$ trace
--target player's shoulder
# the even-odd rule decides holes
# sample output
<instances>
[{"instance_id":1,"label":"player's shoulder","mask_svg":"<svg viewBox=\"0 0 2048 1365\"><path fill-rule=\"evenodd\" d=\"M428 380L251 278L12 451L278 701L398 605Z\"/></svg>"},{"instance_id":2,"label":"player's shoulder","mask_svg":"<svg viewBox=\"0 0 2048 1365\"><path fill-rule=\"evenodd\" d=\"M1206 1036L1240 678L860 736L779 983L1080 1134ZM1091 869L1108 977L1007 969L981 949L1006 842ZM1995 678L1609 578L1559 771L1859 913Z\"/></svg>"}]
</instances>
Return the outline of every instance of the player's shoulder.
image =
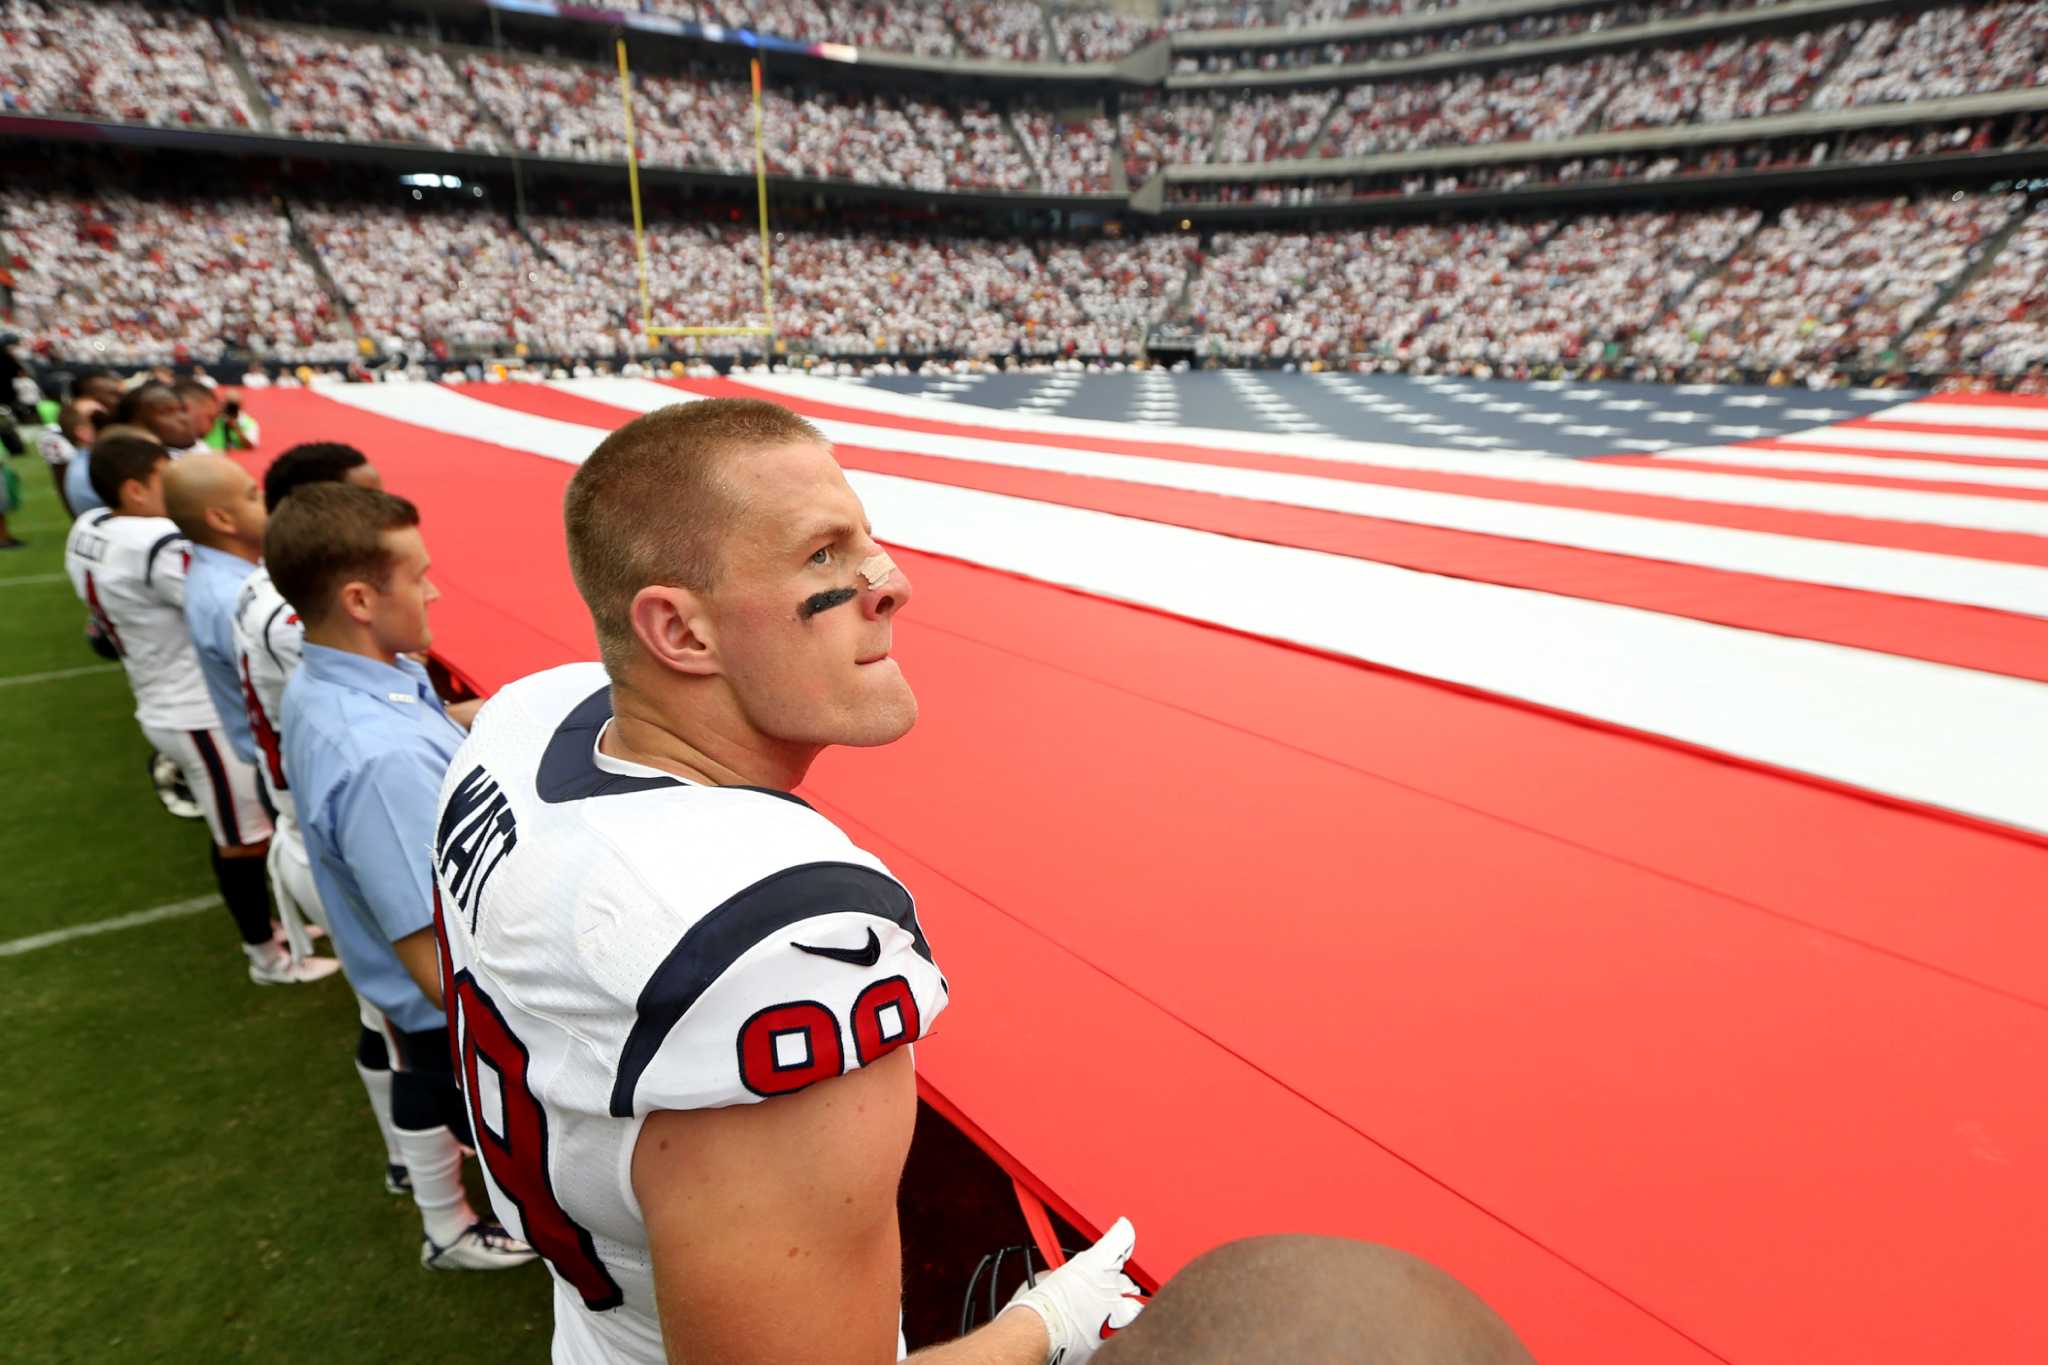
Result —
<instances>
[{"instance_id":1,"label":"player's shoulder","mask_svg":"<svg viewBox=\"0 0 2048 1365\"><path fill-rule=\"evenodd\" d=\"M382 754L389 746L381 742L382 731L376 724L389 715L389 705L359 688L341 685L318 676L314 670L302 667L292 671L282 694L287 749L298 743L328 751L354 772Z\"/></svg>"},{"instance_id":2,"label":"player's shoulder","mask_svg":"<svg viewBox=\"0 0 2048 1365\"><path fill-rule=\"evenodd\" d=\"M76 518L67 532L66 541L67 553L75 552L87 539L95 539L104 542L109 538L104 526L116 516L111 510L96 507L83 513Z\"/></svg>"},{"instance_id":3,"label":"player's shoulder","mask_svg":"<svg viewBox=\"0 0 2048 1365\"><path fill-rule=\"evenodd\" d=\"M443 807L473 801L485 783L503 789L509 801L536 826L536 837L591 844L591 851L653 880L667 882L678 859L688 859L701 886L707 872L716 881L752 874L768 875L787 865L823 861L849 861L882 870L878 860L861 850L831 821L791 793L764 788L704 786L601 754L598 742L613 714L610 680L600 664L581 662L546 670L505 686L480 710L443 786Z\"/></svg>"},{"instance_id":4,"label":"player's shoulder","mask_svg":"<svg viewBox=\"0 0 2048 1365\"><path fill-rule=\"evenodd\" d=\"M482 881L469 875L485 842L506 841L508 862L531 872L492 885L521 889L471 919L568 915L552 932L574 936L589 971L630 1001L655 965L704 922L721 923L720 937L750 940L767 929L825 913L860 912L908 926L916 921L910 895L882 862L797 795L772 789L698 784L604 755L597 742L612 714L608 679L598 665L573 665L529 677L502 690L480 711L442 786L435 852L448 892L470 910L482 897Z\"/></svg>"},{"instance_id":5,"label":"player's shoulder","mask_svg":"<svg viewBox=\"0 0 2048 1365\"><path fill-rule=\"evenodd\" d=\"M260 564L242 580L235 594L234 610L237 626L253 635L272 623L269 619L275 612L281 617L292 614L285 600L275 587L266 567Z\"/></svg>"},{"instance_id":6,"label":"player's shoulder","mask_svg":"<svg viewBox=\"0 0 2048 1365\"><path fill-rule=\"evenodd\" d=\"M101 534L122 544L136 546L149 546L167 538L174 541L183 539L175 523L167 517L120 515L106 509L86 513L82 520L98 517L105 518L96 524Z\"/></svg>"}]
</instances>

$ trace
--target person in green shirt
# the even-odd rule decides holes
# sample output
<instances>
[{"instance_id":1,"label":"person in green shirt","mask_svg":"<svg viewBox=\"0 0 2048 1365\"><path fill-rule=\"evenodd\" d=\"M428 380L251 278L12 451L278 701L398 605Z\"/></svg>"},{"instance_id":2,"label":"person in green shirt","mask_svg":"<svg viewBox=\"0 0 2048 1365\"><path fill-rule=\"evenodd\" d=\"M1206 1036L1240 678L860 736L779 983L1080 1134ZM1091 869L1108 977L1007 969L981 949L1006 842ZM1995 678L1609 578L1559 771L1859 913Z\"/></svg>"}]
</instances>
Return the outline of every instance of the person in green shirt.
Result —
<instances>
[{"instance_id":1,"label":"person in green shirt","mask_svg":"<svg viewBox=\"0 0 2048 1365\"><path fill-rule=\"evenodd\" d=\"M204 444L218 451L253 450L259 444L260 430L254 418L241 410L239 399L234 397L223 398L215 387L197 378L184 378L174 385L192 420L192 427Z\"/></svg>"}]
</instances>

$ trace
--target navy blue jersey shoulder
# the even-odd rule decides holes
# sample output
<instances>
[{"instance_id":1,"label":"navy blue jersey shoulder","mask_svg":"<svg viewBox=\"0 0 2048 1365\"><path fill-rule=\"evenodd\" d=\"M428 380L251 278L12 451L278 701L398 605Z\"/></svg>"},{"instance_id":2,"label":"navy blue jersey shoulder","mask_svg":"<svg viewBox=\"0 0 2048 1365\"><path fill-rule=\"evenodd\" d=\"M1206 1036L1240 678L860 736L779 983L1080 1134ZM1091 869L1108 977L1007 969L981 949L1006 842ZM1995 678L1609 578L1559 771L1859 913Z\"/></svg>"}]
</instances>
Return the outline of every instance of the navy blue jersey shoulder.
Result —
<instances>
[{"instance_id":1,"label":"navy blue jersey shoulder","mask_svg":"<svg viewBox=\"0 0 2048 1365\"><path fill-rule=\"evenodd\" d=\"M615 1117L631 1117L637 1083L669 1035L699 999L741 956L765 939L815 915L842 912L865 913L896 924L912 934L915 951L929 962L934 960L908 891L890 876L871 868L849 863L819 862L788 867L734 894L692 926L652 974L637 1000L637 1016L621 1056L609 1107Z\"/></svg>"},{"instance_id":2,"label":"navy blue jersey shoulder","mask_svg":"<svg viewBox=\"0 0 2048 1365\"><path fill-rule=\"evenodd\" d=\"M667 776L639 776L609 773L598 767L594 757L598 735L614 713L609 684L605 685L577 705L559 725L543 753L536 778L536 793L542 801L551 804L686 785L681 779ZM736 787L718 789L760 792L809 807L795 794L770 788Z\"/></svg>"},{"instance_id":3,"label":"navy blue jersey shoulder","mask_svg":"<svg viewBox=\"0 0 2048 1365\"><path fill-rule=\"evenodd\" d=\"M684 785L678 778L663 776L633 776L604 772L594 760L597 737L614 712L608 683L577 705L559 725L543 753L536 778L536 792L541 800L551 804Z\"/></svg>"}]
</instances>

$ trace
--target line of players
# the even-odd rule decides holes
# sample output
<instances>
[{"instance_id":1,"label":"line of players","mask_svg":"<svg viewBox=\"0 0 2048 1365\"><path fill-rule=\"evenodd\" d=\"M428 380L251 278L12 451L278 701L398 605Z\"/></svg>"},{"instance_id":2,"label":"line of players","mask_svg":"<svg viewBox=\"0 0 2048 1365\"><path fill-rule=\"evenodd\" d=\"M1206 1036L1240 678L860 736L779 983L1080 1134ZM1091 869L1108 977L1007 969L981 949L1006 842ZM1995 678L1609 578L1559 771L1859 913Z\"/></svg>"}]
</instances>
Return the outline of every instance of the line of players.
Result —
<instances>
[{"instance_id":1,"label":"line of players","mask_svg":"<svg viewBox=\"0 0 2048 1365\"><path fill-rule=\"evenodd\" d=\"M66 543L65 568L101 640L125 668L144 737L174 764L208 825L215 882L242 941L251 982L266 985L320 982L344 964L315 953L314 940L370 922L397 925L433 981L432 910L419 817L404 809L403 787L378 778L422 756L401 738L383 745L360 723L351 754L310 759L303 775L346 789L313 817L328 822L311 841L286 771L287 693L311 653L316 673L329 653L282 594L262 560L273 511L336 487L378 488L379 473L360 451L338 444L295 445L270 464L261 483L238 462L201 445L169 443L191 432L181 406L147 385L121 397L118 415L152 420L106 426L73 465L85 467L93 503L76 518ZM422 1262L433 1269L498 1269L530 1262L533 1251L470 1207L460 1179L469 1130L456 1099L442 1013L387 941L346 954L360 1014L355 1063L381 1134L386 1190L413 1196L423 1219ZM445 764L477 703L445 707L416 661L403 660L419 684L411 708L441 730L439 767L422 768L414 799L430 809ZM403 649L426 648L424 602L418 602ZM335 558L315 525L296 560ZM308 741L336 718L316 704L305 729ZM359 913L336 922L324 909L346 895ZM328 867L344 843L355 866Z\"/></svg>"},{"instance_id":2,"label":"line of players","mask_svg":"<svg viewBox=\"0 0 2048 1365\"><path fill-rule=\"evenodd\" d=\"M715 399L648 415L611 435L579 470L566 501L570 559L605 656L510 683L485 712L441 699L421 663L435 591L417 512L350 446L296 445L256 478L223 454L172 452L154 430L103 429L86 460L99 508L79 516L67 541L66 570L128 672L145 735L181 767L214 833L216 875L257 983L308 983L335 973L312 940L329 932L359 1003L358 1065L386 1146L386 1188L411 1191L422 1217L421 1263L432 1269L504 1269L544 1255L554 1284L556 1365L671 1365L680 1360L877 1362L904 1357L895 1205L915 1101L911 1051L951 996L903 884L792 791L823 747L890 743L915 722L916 702L890 656L890 623L911 595L815 427L774 404ZM1095 1245L1026 1286L980 1331L917 1353L934 1365L1127 1365L1396 1358L1432 1365L1527 1362L1509 1330L1454 1280L1400 1252L1327 1238L1247 1238L1196 1259L1143 1314L1124 1268L1136 1236L1122 1219ZM494 1206L534 1247L468 1206L459 1175L472 1133Z\"/></svg>"}]
</instances>

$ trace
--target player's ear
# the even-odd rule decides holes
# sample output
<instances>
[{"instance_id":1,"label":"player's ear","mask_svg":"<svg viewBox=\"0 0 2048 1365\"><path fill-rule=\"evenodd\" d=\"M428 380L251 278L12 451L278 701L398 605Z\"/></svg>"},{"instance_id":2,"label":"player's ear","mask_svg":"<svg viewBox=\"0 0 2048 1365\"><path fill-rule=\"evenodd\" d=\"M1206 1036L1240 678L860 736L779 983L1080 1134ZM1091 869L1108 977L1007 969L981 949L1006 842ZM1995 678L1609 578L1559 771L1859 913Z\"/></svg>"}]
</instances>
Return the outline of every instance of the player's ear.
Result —
<instances>
[{"instance_id":1,"label":"player's ear","mask_svg":"<svg viewBox=\"0 0 2048 1365\"><path fill-rule=\"evenodd\" d=\"M371 585L360 580L351 580L343 585L336 595L335 604L337 610L350 619L360 624L369 624L373 618L372 599L373 590Z\"/></svg>"},{"instance_id":2,"label":"player's ear","mask_svg":"<svg viewBox=\"0 0 2048 1365\"><path fill-rule=\"evenodd\" d=\"M632 629L643 650L664 669L692 676L712 676L720 672L712 629L697 597L687 589L673 586L653 585L640 589L631 603L629 617Z\"/></svg>"},{"instance_id":3,"label":"player's ear","mask_svg":"<svg viewBox=\"0 0 2048 1365\"><path fill-rule=\"evenodd\" d=\"M205 523L214 530L223 534L231 534L236 529L233 514L228 506L209 506L204 513Z\"/></svg>"}]
</instances>

